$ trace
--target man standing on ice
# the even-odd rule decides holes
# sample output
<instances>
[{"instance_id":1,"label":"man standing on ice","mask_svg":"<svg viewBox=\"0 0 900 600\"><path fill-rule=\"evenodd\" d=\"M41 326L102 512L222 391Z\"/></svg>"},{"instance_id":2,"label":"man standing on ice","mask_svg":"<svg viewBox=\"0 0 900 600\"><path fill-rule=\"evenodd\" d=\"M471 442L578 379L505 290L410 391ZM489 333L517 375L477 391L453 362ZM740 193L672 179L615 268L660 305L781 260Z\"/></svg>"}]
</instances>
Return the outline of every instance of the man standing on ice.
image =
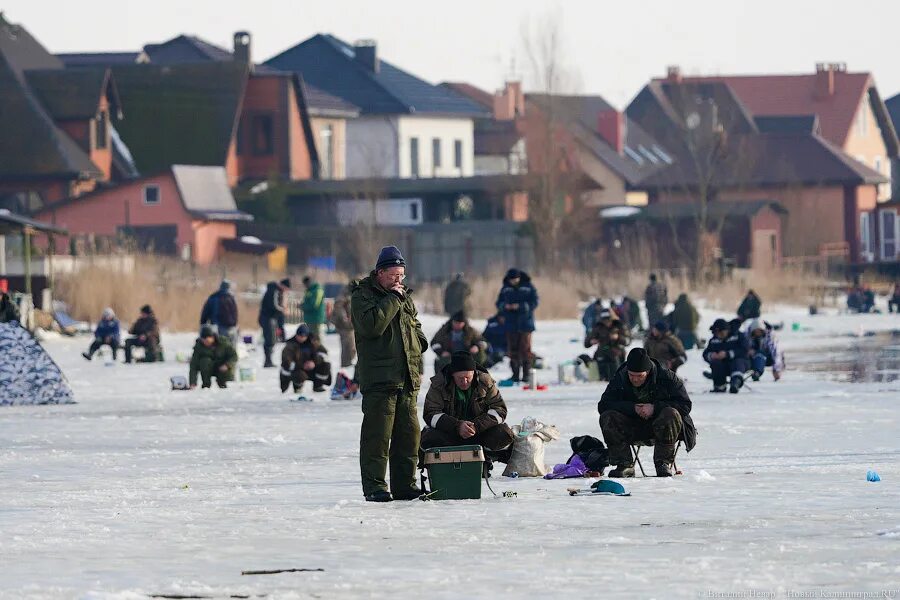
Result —
<instances>
[{"instance_id":1,"label":"man standing on ice","mask_svg":"<svg viewBox=\"0 0 900 600\"><path fill-rule=\"evenodd\" d=\"M360 466L363 492L367 501L384 502L416 499L421 493L416 484L420 429L416 406L416 400L423 372L422 354L428 347L411 295L412 291L403 285L406 263L398 248L388 245L381 250L375 268L369 276L352 284L351 311L358 357L356 372L362 395L363 419L360 438ZM385 479L388 462L390 466L390 490Z\"/></svg>"},{"instance_id":2,"label":"man standing on ice","mask_svg":"<svg viewBox=\"0 0 900 600\"><path fill-rule=\"evenodd\" d=\"M690 415L692 403L680 378L657 361L649 357L643 347L631 350L624 365L618 369L598 403L601 430L609 451L610 462L618 465L607 476L612 477L634 477L634 459L630 446L638 442L653 442L656 476L669 477L675 473L674 464L677 441L683 439L687 451L691 452L696 442L696 430Z\"/></svg>"}]
</instances>

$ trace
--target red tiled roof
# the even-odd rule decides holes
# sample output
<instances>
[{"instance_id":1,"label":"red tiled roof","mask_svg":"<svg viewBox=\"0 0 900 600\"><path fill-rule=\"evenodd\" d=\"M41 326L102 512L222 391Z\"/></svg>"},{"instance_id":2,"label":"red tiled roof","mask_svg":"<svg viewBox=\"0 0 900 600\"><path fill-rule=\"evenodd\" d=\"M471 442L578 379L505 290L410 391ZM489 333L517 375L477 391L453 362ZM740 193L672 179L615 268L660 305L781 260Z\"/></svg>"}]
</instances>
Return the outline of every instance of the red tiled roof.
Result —
<instances>
[{"instance_id":1,"label":"red tiled roof","mask_svg":"<svg viewBox=\"0 0 900 600\"><path fill-rule=\"evenodd\" d=\"M827 97L818 97L815 91L816 74L686 77L684 81L714 81L726 83L754 116L806 115L815 114L819 117L822 136L840 147L844 146L858 109L868 89L875 85L870 73L851 73L836 71L834 75L834 93Z\"/></svg>"}]
</instances>

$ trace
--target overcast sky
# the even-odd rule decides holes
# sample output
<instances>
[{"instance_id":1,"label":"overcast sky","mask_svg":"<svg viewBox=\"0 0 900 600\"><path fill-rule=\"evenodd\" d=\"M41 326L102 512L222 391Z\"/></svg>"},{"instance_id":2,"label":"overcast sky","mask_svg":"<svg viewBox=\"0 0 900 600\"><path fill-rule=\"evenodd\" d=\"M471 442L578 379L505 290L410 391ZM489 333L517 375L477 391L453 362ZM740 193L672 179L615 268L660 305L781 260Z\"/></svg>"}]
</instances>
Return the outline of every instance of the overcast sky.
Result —
<instances>
[{"instance_id":1,"label":"overcast sky","mask_svg":"<svg viewBox=\"0 0 900 600\"><path fill-rule=\"evenodd\" d=\"M563 35L563 61L568 69L577 73L577 92L600 94L620 108L625 106L648 78L665 74L666 65L677 64L688 74L811 72L816 62L846 62L850 71L872 71L884 99L900 92L900 0L564 0L401 0L329 0L315 1L249 0L154 0L148 3L131 0L0 0L8 21L22 24L52 52L136 50L146 43L163 41L184 32L230 48L233 31L247 30L252 34L254 58L261 62L316 33L329 32L349 42L365 38L377 40L381 57L431 82L468 81L492 92L515 71L529 83L530 70L523 48L524 30L540 30L543 23L556 20Z\"/></svg>"}]
</instances>

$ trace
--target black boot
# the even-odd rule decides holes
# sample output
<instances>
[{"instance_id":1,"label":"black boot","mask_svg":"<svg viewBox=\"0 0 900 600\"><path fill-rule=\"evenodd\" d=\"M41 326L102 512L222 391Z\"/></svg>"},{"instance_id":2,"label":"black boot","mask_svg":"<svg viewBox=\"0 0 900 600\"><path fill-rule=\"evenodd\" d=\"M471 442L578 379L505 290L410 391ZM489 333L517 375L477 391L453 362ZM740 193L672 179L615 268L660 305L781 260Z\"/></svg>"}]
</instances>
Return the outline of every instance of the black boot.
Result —
<instances>
[{"instance_id":1,"label":"black boot","mask_svg":"<svg viewBox=\"0 0 900 600\"><path fill-rule=\"evenodd\" d=\"M524 361L522 364L522 382L530 385L531 377L531 363L528 361Z\"/></svg>"},{"instance_id":2,"label":"black boot","mask_svg":"<svg viewBox=\"0 0 900 600\"><path fill-rule=\"evenodd\" d=\"M264 363L263 368L274 368L275 364L272 361L272 348L264 348L265 355L265 359Z\"/></svg>"},{"instance_id":3,"label":"black boot","mask_svg":"<svg viewBox=\"0 0 900 600\"><path fill-rule=\"evenodd\" d=\"M87 352L82 353L82 355L86 360L91 361L93 352L91 351Z\"/></svg>"},{"instance_id":4,"label":"black boot","mask_svg":"<svg viewBox=\"0 0 900 600\"><path fill-rule=\"evenodd\" d=\"M743 385L743 377L740 375L732 375L730 382L729 392L733 394L737 394Z\"/></svg>"},{"instance_id":5,"label":"black boot","mask_svg":"<svg viewBox=\"0 0 900 600\"><path fill-rule=\"evenodd\" d=\"M656 473L657 477L672 477L675 473L673 463L665 462L655 462Z\"/></svg>"},{"instance_id":6,"label":"black boot","mask_svg":"<svg viewBox=\"0 0 900 600\"><path fill-rule=\"evenodd\" d=\"M518 361L511 361L511 366L512 374L510 380L515 383L521 382L520 373L520 365Z\"/></svg>"},{"instance_id":7,"label":"black boot","mask_svg":"<svg viewBox=\"0 0 900 600\"><path fill-rule=\"evenodd\" d=\"M620 465L615 468L606 475L610 478L631 478L635 477L635 471L633 465Z\"/></svg>"},{"instance_id":8,"label":"black boot","mask_svg":"<svg viewBox=\"0 0 900 600\"><path fill-rule=\"evenodd\" d=\"M384 490L379 490L365 496L365 500L371 502L389 502L393 501L393 498L389 492Z\"/></svg>"}]
</instances>

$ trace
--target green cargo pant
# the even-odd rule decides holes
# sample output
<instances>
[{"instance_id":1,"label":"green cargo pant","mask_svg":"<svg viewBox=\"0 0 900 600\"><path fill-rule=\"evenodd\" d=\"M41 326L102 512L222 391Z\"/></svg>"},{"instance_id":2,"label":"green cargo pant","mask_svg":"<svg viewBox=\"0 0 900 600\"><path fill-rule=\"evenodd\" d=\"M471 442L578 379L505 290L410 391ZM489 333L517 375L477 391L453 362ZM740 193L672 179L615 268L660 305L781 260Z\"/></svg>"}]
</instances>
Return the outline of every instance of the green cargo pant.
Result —
<instances>
[{"instance_id":1,"label":"green cargo pant","mask_svg":"<svg viewBox=\"0 0 900 600\"><path fill-rule=\"evenodd\" d=\"M362 404L363 418L360 440L360 465L363 493L368 495L378 491L388 491L388 485L384 478L390 462L390 491L397 496L417 490L416 475L420 437L420 428L416 405L417 390L407 388L397 390L371 391L363 395Z\"/></svg>"},{"instance_id":2,"label":"green cargo pant","mask_svg":"<svg viewBox=\"0 0 900 600\"><path fill-rule=\"evenodd\" d=\"M198 366L198 370L203 388L211 388L212 380L214 377L218 386L222 388L226 387L227 382L234 381L234 365L210 359L201 359ZM224 371L219 370L222 365L228 368Z\"/></svg>"}]
</instances>

